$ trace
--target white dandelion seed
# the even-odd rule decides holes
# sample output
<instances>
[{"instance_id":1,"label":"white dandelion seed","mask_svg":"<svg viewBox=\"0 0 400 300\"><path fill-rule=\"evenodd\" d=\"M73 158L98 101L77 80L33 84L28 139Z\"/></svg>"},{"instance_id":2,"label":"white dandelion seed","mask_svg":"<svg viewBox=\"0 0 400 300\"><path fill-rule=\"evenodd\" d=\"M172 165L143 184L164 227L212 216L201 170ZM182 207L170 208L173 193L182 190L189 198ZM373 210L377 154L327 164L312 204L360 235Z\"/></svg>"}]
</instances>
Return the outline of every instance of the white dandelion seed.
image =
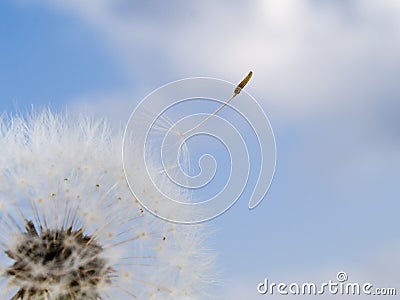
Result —
<instances>
[{"instance_id":1,"label":"white dandelion seed","mask_svg":"<svg viewBox=\"0 0 400 300\"><path fill-rule=\"evenodd\" d=\"M204 231L202 226L190 226L178 225L163 221L144 211L138 202L134 201L123 174L121 155L121 135L112 133L104 122L95 122L82 118L72 120L63 115L56 115L48 111L33 113L27 117L6 117L0 123L0 299L34 299L39 300L96 299L197 299L207 293L207 288L211 281L213 256L204 247ZM180 197L188 196L177 192Z\"/></svg>"}]
</instances>

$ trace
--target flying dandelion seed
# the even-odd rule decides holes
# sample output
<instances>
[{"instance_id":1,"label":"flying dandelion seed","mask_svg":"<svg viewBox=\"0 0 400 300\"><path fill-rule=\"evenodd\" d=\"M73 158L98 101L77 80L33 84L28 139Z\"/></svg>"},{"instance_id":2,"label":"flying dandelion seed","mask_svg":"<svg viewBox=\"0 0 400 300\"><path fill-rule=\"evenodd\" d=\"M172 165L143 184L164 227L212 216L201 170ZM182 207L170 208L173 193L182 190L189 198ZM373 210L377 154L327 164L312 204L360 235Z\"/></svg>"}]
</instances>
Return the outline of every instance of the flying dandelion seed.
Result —
<instances>
[{"instance_id":1,"label":"flying dandelion seed","mask_svg":"<svg viewBox=\"0 0 400 300\"><path fill-rule=\"evenodd\" d=\"M163 221L149 214L134 200L125 180L121 158L121 134L113 134L104 122L95 122L82 118L75 120L46 111L38 113L33 113L27 117L10 117L0 123L0 299L22 300L117 299L197 299L205 295L211 280L213 255L204 248L204 230L202 226L184 226ZM178 191L171 191L181 198L189 196ZM142 186L145 191L150 187Z\"/></svg>"},{"instance_id":2,"label":"flying dandelion seed","mask_svg":"<svg viewBox=\"0 0 400 300\"><path fill-rule=\"evenodd\" d=\"M133 194L148 211L162 219L183 224L198 224L212 219L227 211L240 197L245 197L246 191L252 191L248 204L249 209L253 209L264 199L273 179L276 162L276 150L274 134L270 123L260 104L249 94L242 91L253 75L251 70L237 86L226 81L207 77L195 77L174 81L154 90L139 103L131 114L124 133L123 146L123 165L127 181ZM148 150L153 147L151 158L157 153L161 172L176 186L200 195L201 201L181 201L181 197L175 197L164 190L148 171ZM201 105L201 100L212 101L220 104L211 114L202 112L181 115L192 101ZM190 145L196 145L197 161L189 159L196 168L186 168L187 164L181 164L182 150ZM206 142L210 138L224 148L223 151L211 151ZM225 118L217 114L225 107L229 108L229 114L238 115L238 119ZM162 138L154 139L153 131L165 126ZM171 113L176 116L169 122L162 117ZM153 187L151 191L139 188L143 185ZM204 143L196 143L200 136ZM217 161L224 155L221 165ZM231 101L240 94L240 99ZM144 176L135 176L138 172ZM180 111L180 104L184 109ZM153 144L160 145L154 148Z\"/></svg>"}]
</instances>

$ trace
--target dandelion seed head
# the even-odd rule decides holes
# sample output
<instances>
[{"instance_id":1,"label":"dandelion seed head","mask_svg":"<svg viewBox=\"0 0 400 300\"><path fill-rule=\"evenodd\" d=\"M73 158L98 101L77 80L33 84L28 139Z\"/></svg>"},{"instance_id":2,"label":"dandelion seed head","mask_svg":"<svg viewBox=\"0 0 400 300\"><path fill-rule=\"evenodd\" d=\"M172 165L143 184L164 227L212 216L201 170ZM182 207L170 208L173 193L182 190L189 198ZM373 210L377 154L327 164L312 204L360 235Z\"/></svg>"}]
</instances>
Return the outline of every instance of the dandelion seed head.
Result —
<instances>
[{"instance_id":1,"label":"dandelion seed head","mask_svg":"<svg viewBox=\"0 0 400 300\"><path fill-rule=\"evenodd\" d=\"M0 121L0 276L0 299L66 300L71 299L197 299L204 294L208 285L213 281L212 272L213 256L204 249L204 231L202 225L190 226L172 224L161 220L146 212L130 192L123 173L121 155L121 134L111 131L105 122L79 118L72 119L64 115L45 111L22 117L9 117ZM171 186L170 193L186 201L187 194L176 191ZM160 182L164 187L168 188L168 183Z\"/></svg>"}]
</instances>

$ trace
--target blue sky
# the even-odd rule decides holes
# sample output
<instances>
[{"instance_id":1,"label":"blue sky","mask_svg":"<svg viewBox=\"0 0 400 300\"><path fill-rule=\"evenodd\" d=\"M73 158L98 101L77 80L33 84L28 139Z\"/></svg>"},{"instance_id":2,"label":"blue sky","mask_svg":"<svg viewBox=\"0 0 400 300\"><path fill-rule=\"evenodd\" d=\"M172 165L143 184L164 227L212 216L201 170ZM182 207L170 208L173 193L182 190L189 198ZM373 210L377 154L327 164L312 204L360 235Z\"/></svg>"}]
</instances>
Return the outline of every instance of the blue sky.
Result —
<instances>
[{"instance_id":1,"label":"blue sky","mask_svg":"<svg viewBox=\"0 0 400 300\"><path fill-rule=\"evenodd\" d=\"M0 110L8 112L30 109L31 104L107 117L116 123L124 123L137 103L155 88L170 81L193 76L211 76L237 83L251 68L255 75L246 89L260 102L271 121L277 144L277 166L274 181L266 198L256 210L248 211L246 199L242 199L228 212L209 223L210 231L215 231L209 244L219 253L218 268L222 270L221 299L263 299L256 292L256 284L268 276L271 280L288 282L323 281L334 279L338 271L345 270L353 280L368 281L385 286L397 285L400 274L399 193L398 186L400 175L400 89L397 82L400 74L400 6L397 0L335 1L205 1L194 3L152 1L148 2L118 1L59 1L26 2L22 1L1 1L0 9Z\"/></svg>"},{"instance_id":2,"label":"blue sky","mask_svg":"<svg viewBox=\"0 0 400 300\"><path fill-rule=\"evenodd\" d=\"M2 108L7 107L14 103L20 107L32 103L36 104L59 103L75 96L95 90L100 86L104 88L115 88L124 84L123 76L121 76L115 62L100 41L98 35L92 32L64 14L58 13L51 9L43 6L29 5L29 7L20 6L4 0L0 5L1 33L1 54L0 63L2 71L0 76Z\"/></svg>"}]
</instances>

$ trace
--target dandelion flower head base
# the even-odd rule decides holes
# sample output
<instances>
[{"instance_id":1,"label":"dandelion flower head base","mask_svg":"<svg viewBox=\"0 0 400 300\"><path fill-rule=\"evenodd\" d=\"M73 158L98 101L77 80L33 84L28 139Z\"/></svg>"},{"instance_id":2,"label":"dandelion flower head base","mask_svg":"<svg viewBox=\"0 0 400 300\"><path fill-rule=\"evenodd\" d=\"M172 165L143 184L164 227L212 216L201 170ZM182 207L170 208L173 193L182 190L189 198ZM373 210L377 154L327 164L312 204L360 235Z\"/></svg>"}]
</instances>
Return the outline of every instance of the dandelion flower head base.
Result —
<instances>
[{"instance_id":1,"label":"dandelion flower head base","mask_svg":"<svg viewBox=\"0 0 400 300\"><path fill-rule=\"evenodd\" d=\"M15 245L11 248L5 251L9 258L16 262L6 270L6 274L20 287L18 291L10 300L25 299L48 299L50 295L55 295L57 299L101 299L97 286L101 283L111 283L112 268L107 265L107 261L100 257L103 249L89 236L84 234L82 228L76 231L72 230L72 226L66 229L44 230L37 231L33 222L27 220L25 226L26 231L17 237Z\"/></svg>"}]
</instances>

